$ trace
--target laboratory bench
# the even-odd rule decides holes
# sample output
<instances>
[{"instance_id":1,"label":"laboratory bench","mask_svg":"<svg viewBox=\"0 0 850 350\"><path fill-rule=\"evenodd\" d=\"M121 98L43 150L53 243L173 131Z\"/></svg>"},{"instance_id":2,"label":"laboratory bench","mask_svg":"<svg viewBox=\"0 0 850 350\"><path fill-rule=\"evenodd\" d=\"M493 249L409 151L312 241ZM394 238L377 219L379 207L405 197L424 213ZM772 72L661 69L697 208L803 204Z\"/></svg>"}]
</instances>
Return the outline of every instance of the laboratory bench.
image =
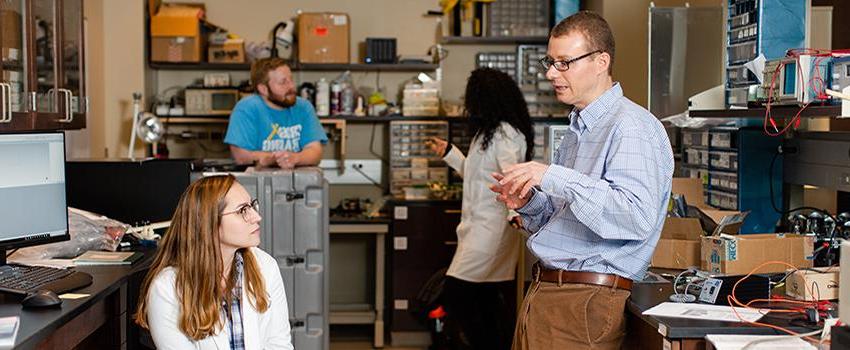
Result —
<instances>
[{"instance_id":1,"label":"laboratory bench","mask_svg":"<svg viewBox=\"0 0 850 350\"><path fill-rule=\"evenodd\" d=\"M669 301L669 297L673 292L672 282L665 279L650 278L649 281L638 282L633 285L632 294L626 305L627 335L623 343L623 349L667 349L674 350L707 349L705 336L709 334L777 335L782 335L786 333L766 327L737 322L714 321L651 316L643 315L643 312L661 303ZM769 313L758 321L785 328L798 333L805 333L820 329L814 325L808 325L801 319L805 317L800 314L789 314Z\"/></svg>"}]
</instances>

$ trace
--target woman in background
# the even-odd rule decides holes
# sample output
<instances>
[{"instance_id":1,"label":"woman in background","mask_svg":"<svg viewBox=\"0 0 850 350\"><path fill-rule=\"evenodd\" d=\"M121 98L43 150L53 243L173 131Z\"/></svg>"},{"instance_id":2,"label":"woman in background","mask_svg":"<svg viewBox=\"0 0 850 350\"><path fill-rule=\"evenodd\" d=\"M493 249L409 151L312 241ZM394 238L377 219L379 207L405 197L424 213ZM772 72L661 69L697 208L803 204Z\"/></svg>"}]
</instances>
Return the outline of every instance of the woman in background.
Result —
<instances>
[{"instance_id":1,"label":"woman in background","mask_svg":"<svg viewBox=\"0 0 850 350\"><path fill-rule=\"evenodd\" d=\"M504 204L497 201L496 196L487 186L494 182L491 173L498 173L515 164L531 160L533 151L533 129L526 102L515 81L508 74L489 68L480 68L471 73L465 90L465 106L470 133L474 136L467 156L455 146L433 137L427 145L436 153L442 155L447 164L463 177L462 221L457 228L458 246L448 271L443 295L449 319L457 320L462 331L461 341L475 349L510 349L515 316L511 291L515 288L516 268L520 246L520 236L509 224L509 211Z\"/></svg>"},{"instance_id":2,"label":"woman in background","mask_svg":"<svg viewBox=\"0 0 850 350\"><path fill-rule=\"evenodd\" d=\"M158 252L142 287L140 300L135 318L140 326L149 329L157 349L292 349L287 303L282 280L276 261L268 254L257 248L260 242L258 203L231 175L203 177L191 184L181 197L169 228L159 245Z\"/></svg>"}]
</instances>

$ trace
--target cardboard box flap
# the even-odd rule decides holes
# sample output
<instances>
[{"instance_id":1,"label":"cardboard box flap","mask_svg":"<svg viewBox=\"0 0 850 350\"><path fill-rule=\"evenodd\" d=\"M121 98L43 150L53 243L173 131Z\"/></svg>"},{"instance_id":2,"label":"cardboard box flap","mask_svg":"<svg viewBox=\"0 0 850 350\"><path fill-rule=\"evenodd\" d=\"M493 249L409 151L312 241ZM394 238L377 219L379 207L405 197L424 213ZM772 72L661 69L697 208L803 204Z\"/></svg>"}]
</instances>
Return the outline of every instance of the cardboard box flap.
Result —
<instances>
[{"instance_id":1,"label":"cardboard box flap","mask_svg":"<svg viewBox=\"0 0 850 350\"><path fill-rule=\"evenodd\" d=\"M683 195L687 204L700 208L709 208L704 202L704 197L703 184L701 179L691 178L672 178L672 188L670 192Z\"/></svg>"},{"instance_id":2,"label":"cardboard box flap","mask_svg":"<svg viewBox=\"0 0 850 350\"><path fill-rule=\"evenodd\" d=\"M661 239L668 239L691 240L700 240L701 236L703 236L703 231L698 219L692 218L683 218L668 217L665 220L661 233Z\"/></svg>"},{"instance_id":3,"label":"cardboard box flap","mask_svg":"<svg viewBox=\"0 0 850 350\"><path fill-rule=\"evenodd\" d=\"M704 197L703 184L701 179L691 178L673 178L671 193L684 195L687 206L696 208L699 212L699 216L704 220L709 220L712 222L707 222L704 228L711 233L714 234L721 232L728 233L737 233L742 223L735 220L732 224L719 225L725 220L737 219L741 212L737 211L723 210L716 209L704 203ZM724 227L719 231L716 229L718 225ZM691 213L691 210L689 210L689 217Z\"/></svg>"},{"instance_id":4,"label":"cardboard box flap","mask_svg":"<svg viewBox=\"0 0 850 350\"><path fill-rule=\"evenodd\" d=\"M202 7L190 6L163 6L157 14L151 18L151 23L150 28L152 36L196 37L200 35L200 26L201 22L204 18L204 10Z\"/></svg>"}]
</instances>

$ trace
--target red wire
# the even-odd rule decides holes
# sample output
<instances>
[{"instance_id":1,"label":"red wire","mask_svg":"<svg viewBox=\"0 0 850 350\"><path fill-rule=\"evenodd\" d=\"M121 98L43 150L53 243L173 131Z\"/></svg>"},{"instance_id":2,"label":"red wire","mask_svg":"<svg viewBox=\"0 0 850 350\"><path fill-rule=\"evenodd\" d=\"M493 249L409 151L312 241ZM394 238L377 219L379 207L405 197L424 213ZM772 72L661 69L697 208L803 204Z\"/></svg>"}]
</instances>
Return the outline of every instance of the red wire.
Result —
<instances>
[{"instance_id":1,"label":"red wire","mask_svg":"<svg viewBox=\"0 0 850 350\"><path fill-rule=\"evenodd\" d=\"M802 68L799 63L799 56L804 55L815 56L813 77L808 82L804 83L803 89L810 88L816 95L816 99L825 99L829 97L825 94L826 85L820 73L819 64L827 57L842 54L850 54L850 49L828 50L823 49L801 48L797 48L786 51L786 57L795 57L797 72L797 77L802 80ZM782 62L774 71L768 93L768 98L765 104L765 114L763 126L763 130L767 136L777 137L783 135L792 127L796 129L799 125L801 120L800 116L813 100L804 104L790 121L784 123L784 127L780 130L775 119L771 116L771 109L773 101L773 95L775 88L776 79L779 73L786 64ZM777 131L772 133L768 128L768 123Z\"/></svg>"}]
</instances>

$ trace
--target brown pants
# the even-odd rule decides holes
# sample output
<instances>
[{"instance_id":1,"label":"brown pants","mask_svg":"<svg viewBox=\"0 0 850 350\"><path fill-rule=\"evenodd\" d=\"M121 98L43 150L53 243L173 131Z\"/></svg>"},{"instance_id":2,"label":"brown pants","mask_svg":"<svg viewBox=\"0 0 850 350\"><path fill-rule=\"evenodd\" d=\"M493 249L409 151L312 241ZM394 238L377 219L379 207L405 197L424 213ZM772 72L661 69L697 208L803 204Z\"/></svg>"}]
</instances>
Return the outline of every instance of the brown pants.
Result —
<instances>
[{"instance_id":1,"label":"brown pants","mask_svg":"<svg viewBox=\"0 0 850 350\"><path fill-rule=\"evenodd\" d=\"M619 349L625 333L625 303L630 295L629 291L608 287L583 284L568 283L560 284L534 280L525 297L518 315L512 350L584 349Z\"/></svg>"}]
</instances>

